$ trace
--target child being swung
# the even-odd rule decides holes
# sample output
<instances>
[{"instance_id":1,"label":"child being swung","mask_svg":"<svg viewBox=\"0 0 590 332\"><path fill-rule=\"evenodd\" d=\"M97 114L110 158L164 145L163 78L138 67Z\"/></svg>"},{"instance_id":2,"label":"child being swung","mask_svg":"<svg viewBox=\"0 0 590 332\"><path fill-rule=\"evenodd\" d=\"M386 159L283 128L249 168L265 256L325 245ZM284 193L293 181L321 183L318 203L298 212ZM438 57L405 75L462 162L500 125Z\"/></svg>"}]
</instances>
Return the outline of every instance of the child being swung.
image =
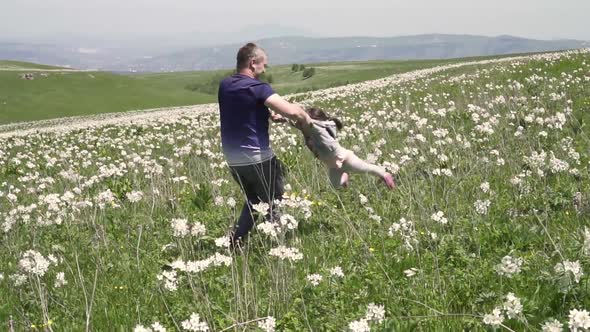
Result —
<instances>
[{"instance_id":1,"label":"child being swung","mask_svg":"<svg viewBox=\"0 0 590 332\"><path fill-rule=\"evenodd\" d=\"M304 133L305 143L315 156L327 165L329 169L329 178L333 188L346 187L348 184L349 173L368 173L379 178L392 190L395 186L393 176L381 167L364 161L356 156L353 151L343 148L339 143L337 139L337 130L342 129L343 126L340 120L330 117L323 111L317 108L310 108L305 110L313 120L311 129ZM300 125L296 122L295 127L301 129Z\"/></svg>"}]
</instances>

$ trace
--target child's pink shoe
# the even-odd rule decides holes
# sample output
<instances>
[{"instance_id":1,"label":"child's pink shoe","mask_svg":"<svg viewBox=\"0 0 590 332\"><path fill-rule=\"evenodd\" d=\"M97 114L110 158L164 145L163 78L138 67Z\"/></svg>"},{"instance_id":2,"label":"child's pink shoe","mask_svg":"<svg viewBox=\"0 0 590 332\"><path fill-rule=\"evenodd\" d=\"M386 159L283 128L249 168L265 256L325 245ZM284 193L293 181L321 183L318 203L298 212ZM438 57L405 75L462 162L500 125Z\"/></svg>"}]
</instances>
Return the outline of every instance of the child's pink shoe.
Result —
<instances>
[{"instance_id":1,"label":"child's pink shoe","mask_svg":"<svg viewBox=\"0 0 590 332\"><path fill-rule=\"evenodd\" d=\"M343 174L342 172L340 183L344 188L348 187L349 177L348 173L344 172Z\"/></svg>"},{"instance_id":2,"label":"child's pink shoe","mask_svg":"<svg viewBox=\"0 0 590 332\"><path fill-rule=\"evenodd\" d=\"M386 173L383 177L382 179L385 183L389 189L394 189L395 187L395 183L393 177L390 173Z\"/></svg>"}]
</instances>

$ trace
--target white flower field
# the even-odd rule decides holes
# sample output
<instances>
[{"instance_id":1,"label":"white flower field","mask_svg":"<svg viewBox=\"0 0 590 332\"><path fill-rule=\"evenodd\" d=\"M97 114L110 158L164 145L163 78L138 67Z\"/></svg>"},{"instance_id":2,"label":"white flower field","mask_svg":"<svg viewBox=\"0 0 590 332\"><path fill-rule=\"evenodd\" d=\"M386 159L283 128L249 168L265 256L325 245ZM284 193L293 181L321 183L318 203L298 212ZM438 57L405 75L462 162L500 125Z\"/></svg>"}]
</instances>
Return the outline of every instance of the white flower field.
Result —
<instances>
[{"instance_id":1,"label":"white flower field","mask_svg":"<svg viewBox=\"0 0 590 332\"><path fill-rule=\"evenodd\" d=\"M330 187L325 167L306 149L301 135L286 124L272 124L271 141L275 152L286 166L287 193L280 204L282 215L278 223L258 222L243 250L231 251L227 236L239 214L244 198L229 172L220 149L219 126L216 104L50 122L45 128L30 124L0 134L0 331L392 331L437 330L590 331L590 130L590 50L580 50L457 64L416 71L379 80L290 96L290 100L322 108L343 121L340 144L395 174L397 188L391 191L368 175L352 175L349 188L337 191Z\"/></svg>"}]
</instances>

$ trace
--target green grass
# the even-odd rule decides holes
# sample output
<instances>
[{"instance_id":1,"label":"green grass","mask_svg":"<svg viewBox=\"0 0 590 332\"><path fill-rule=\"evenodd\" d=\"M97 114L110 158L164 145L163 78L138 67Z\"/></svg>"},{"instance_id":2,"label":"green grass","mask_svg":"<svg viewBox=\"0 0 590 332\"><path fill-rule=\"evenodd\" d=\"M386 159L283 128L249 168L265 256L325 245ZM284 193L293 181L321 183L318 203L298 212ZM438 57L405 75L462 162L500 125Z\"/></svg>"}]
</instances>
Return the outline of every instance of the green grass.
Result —
<instances>
[{"instance_id":1,"label":"green grass","mask_svg":"<svg viewBox=\"0 0 590 332\"><path fill-rule=\"evenodd\" d=\"M205 71L130 75L121 75L105 72L34 72L35 80L22 80L19 75L27 71L0 71L0 124L49 119L64 117L120 112L139 109L199 104L217 102L217 83L232 70ZM290 65L272 66L267 72L273 76L273 88L281 95L325 88L376 79L398 73L449 63L463 62L468 59L451 59L446 60L394 61L375 61L305 64L316 69L316 75L304 80L301 72L292 73ZM1 61L0 67L54 69L55 67L10 61Z\"/></svg>"},{"instance_id":2,"label":"green grass","mask_svg":"<svg viewBox=\"0 0 590 332\"><path fill-rule=\"evenodd\" d=\"M212 96L192 92L173 86L169 86L152 81L147 82L137 77L119 75L103 72L49 72L45 78L36 72L34 80L24 80L20 78L18 72L6 71L0 71L0 81L4 87L0 90L0 123L4 124L13 122L30 121L70 116L87 115L134 110L139 109L205 103L213 101Z\"/></svg>"}]
</instances>

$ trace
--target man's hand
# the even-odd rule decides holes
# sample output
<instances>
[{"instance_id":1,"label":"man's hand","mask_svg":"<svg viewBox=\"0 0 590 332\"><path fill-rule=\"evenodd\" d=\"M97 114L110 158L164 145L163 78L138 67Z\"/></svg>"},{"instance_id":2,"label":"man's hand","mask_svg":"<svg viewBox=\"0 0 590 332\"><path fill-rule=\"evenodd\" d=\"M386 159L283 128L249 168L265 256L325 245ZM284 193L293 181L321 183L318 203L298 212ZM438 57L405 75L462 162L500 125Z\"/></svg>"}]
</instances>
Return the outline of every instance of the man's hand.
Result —
<instances>
[{"instance_id":1,"label":"man's hand","mask_svg":"<svg viewBox=\"0 0 590 332\"><path fill-rule=\"evenodd\" d=\"M304 133L311 125L311 119L307 113L299 105L293 104L287 101L275 93L269 97L267 99L264 104L272 110L282 116L290 119L300 124Z\"/></svg>"},{"instance_id":2,"label":"man's hand","mask_svg":"<svg viewBox=\"0 0 590 332\"><path fill-rule=\"evenodd\" d=\"M272 121L276 123L284 123L288 121L288 119L277 113L273 112L272 111L270 117L271 121Z\"/></svg>"}]
</instances>

